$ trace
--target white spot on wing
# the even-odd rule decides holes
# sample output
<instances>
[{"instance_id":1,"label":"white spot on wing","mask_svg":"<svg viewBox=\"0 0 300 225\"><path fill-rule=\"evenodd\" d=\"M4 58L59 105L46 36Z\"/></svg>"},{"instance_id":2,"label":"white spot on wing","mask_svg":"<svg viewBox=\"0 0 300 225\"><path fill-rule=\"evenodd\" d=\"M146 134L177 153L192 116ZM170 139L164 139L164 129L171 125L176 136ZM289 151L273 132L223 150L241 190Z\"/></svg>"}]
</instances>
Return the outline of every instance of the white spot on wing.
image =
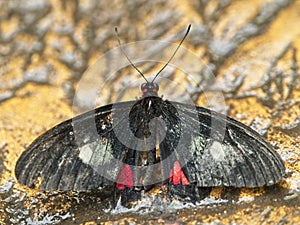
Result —
<instances>
[{"instance_id":1,"label":"white spot on wing","mask_svg":"<svg viewBox=\"0 0 300 225\"><path fill-rule=\"evenodd\" d=\"M210 148L210 152L214 160L218 162L223 161L225 161L225 155L222 144L220 142L214 141L211 146Z\"/></svg>"},{"instance_id":2,"label":"white spot on wing","mask_svg":"<svg viewBox=\"0 0 300 225\"><path fill-rule=\"evenodd\" d=\"M110 143L105 139L106 140L97 140L89 143L80 147L80 150L79 157L82 161L84 163L92 167L97 173L110 179L115 179L115 178L120 167L122 163L115 159L111 152L112 151L112 147Z\"/></svg>"},{"instance_id":3,"label":"white spot on wing","mask_svg":"<svg viewBox=\"0 0 300 225\"><path fill-rule=\"evenodd\" d=\"M82 147L79 154L79 157L84 163L89 164L90 161L92 156L93 152L90 148L89 145L86 145Z\"/></svg>"}]
</instances>

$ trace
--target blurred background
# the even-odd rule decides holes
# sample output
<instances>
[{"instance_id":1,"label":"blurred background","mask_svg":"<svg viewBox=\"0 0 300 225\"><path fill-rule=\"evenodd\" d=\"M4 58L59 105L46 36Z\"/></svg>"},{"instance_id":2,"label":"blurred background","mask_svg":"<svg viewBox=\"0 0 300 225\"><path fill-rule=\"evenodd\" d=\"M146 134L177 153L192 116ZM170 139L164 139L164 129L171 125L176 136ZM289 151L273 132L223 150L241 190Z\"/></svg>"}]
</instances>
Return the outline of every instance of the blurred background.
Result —
<instances>
[{"instance_id":1,"label":"blurred background","mask_svg":"<svg viewBox=\"0 0 300 225\"><path fill-rule=\"evenodd\" d=\"M63 0L14 0L8 1L0 0L0 208L0 224L96 224L101 222L131 224L139 224L145 221L150 224L165 223L234 224L300 224L300 86L299 63L300 31L299 27L300 11L300 1L287 0L249 1L225 0L152 1L138 0L114 0L110 1L80 0L69 1ZM266 138L274 147L285 161L288 173L282 182L275 187L254 189L228 190L217 188L211 193L211 199L223 199L198 206L186 206L181 209L171 206L167 209L160 210L156 207L147 209L113 214L101 211L102 203L97 196L72 193L63 195L56 193L49 195L27 188L17 183L14 176L15 163L19 156L36 137L56 124L77 114L95 107L118 101L132 100L141 96L139 88L143 80L135 70L129 66L123 54L119 50L114 28L118 27L120 38L128 55L150 80L170 57L184 35L189 23L192 29L174 59L157 80L160 85L160 95L167 99L198 104L226 114L250 126Z\"/></svg>"}]
</instances>

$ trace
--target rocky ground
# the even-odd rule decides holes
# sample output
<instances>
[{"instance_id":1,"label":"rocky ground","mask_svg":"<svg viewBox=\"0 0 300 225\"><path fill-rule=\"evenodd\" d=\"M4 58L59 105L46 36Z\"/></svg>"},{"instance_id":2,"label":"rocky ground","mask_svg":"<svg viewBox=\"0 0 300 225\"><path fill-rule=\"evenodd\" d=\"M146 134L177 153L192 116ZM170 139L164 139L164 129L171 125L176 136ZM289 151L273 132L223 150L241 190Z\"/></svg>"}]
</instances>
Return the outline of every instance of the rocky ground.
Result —
<instances>
[{"instance_id":1,"label":"rocky ground","mask_svg":"<svg viewBox=\"0 0 300 225\"><path fill-rule=\"evenodd\" d=\"M300 224L300 73L299 69L300 55L300 31L299 27L300 11L300 2L291 0L249 1L222 0L216 1L193 0L185 1L142 0L126 1L119 0L111 1L79 0L75 1L57 0L14 0L8 1L0 0L0 177L0 224L142 224ZM172 63L160 76L160 93L167 99L195 103L229 115L256 130L270 142L286 163L287 173L282 182L272 187L251 189L214 188L210 196L195 205L178 201L165 202L155 196L155 191L145 194L143 200L130 209L119 207L112 211L105 210L104 204L98 196L92 193L55 193L47 194L19 185L15 178L14 170L17 159L30 143L39 135L56 124L77 114L100 105L140 97L139 86L142 80L138 73L124 64L124 56L116 49L118 45L113 27L118 26L122 43L131 43L125 48L133 61L149 61L138 64L148 78L161 68L160 62L166 62L183 35L188 24L192 24L192 30Z\"/></svg>"}]
</instances>

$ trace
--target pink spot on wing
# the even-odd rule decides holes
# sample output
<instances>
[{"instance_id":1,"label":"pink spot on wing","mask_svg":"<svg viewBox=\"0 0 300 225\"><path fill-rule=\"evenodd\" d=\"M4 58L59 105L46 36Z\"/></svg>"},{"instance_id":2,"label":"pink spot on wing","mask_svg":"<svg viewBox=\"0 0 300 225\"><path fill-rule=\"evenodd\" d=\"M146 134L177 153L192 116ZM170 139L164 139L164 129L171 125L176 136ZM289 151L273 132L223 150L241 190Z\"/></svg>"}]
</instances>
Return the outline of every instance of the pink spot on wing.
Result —
<instances>
[{"instance_id":1,"label":"pink spot on wing","mask_svg":"<svg viewBox=\"0 0 300 225\"><path fill-rule=\"evenodd\" d=\"M190 184L183 171L181 167L179 162L175 160L173 168L170 170L169 181L173 183L175 185L181 184L184 185L188 185Z\"/></svg>"},{"instance_id":2,"label":"pink spot on wing","mask_svg":"<svg viewBox=\"0 0 300 225\"><path fill-rule=\"evenodd\" d=\"M116 182L116 186L118 190L122 190L126 187L124 186L131 188L133 187L133 174L131 169L129 165L124 165L119 172Z\"/></svg>"}]
</instances>

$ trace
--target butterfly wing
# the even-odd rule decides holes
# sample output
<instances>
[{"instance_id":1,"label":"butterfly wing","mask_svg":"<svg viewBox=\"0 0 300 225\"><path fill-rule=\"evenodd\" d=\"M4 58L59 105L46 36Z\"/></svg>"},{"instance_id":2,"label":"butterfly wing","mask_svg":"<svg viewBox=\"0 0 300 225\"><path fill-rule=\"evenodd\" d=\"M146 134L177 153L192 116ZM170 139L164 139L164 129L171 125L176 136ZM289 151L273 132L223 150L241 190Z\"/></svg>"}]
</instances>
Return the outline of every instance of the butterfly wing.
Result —
<instances>
[{"instance_id":1,"label":"butterfly wing","mask_svg":"<svg viewBox=\"0 0 300 225\"><path fill-rule=\"evenodd\" d=\"M128 116L123 114L123 110L128 111L134 102L124 102L98 108L64 122L52 128L35 140L21 156L16 164L15 173L19 182L32 188L36 188L47 191L56 190L94 190L114 185L114 182L123 163L125 156L130 150L116 139L113 129L113 122L112 118L114 114L118 114L119 121L128 120Z\"/></svg>"},{"instance_id":2,"label":"butterfly wing","mask_svg":"<svg viewBox=\"0 0 300 225\"><path fill-rule=\"evenodd\" d=\"M199 187L227 186L238 187L256 187L272 185L281 180L285 172L284 163L276 151L255 131L243 124L222 114L201 107L172 102L172 105L177 109L181 122L183 131L181 139L176 149L177 154L186 175L190 183L194 183Z\"/></svg>"},{"instance_id":3,"label":"butterfly wing","mask_svg":"<svg viewBox=\"0 0 300 225\"><path fill-rule=\"evenodd\" d=\"M176 179L181 178L181 184L194 184L199 187L225 186L242 187L255 187L273 184L281 180L285 170L283 162L279 156L265 140L257 133L248 127L226 116L204 108L180 103L164 101L156 97L149 97L137 102L127 102L104 106L64 122L51 129L35 140L21 156L17 163L15 173L19 182L30 187L48 191L53 190L94 190L116 185L122 190L122 184L120 180L124 180L128 187L140 185L140 178L144 179L144 185L152 184L168 180L182 166L183 172L179 171ZM131 175L131 168L126 165L134 166L138 171L142 166L141 149L148 151L147 155L148 164L147 168L141 176L131 177L135 181L126 181L126 176ZM159 142L160 154L160 160L156 155L156 142ZM154 128L150 130L151 120L156 118ZM152 130L156 130L156 135L151 135ZM155 177L160 170L161 176ZM134 135L128 135L132 131Z\"/></svg>"}]
</instances>

